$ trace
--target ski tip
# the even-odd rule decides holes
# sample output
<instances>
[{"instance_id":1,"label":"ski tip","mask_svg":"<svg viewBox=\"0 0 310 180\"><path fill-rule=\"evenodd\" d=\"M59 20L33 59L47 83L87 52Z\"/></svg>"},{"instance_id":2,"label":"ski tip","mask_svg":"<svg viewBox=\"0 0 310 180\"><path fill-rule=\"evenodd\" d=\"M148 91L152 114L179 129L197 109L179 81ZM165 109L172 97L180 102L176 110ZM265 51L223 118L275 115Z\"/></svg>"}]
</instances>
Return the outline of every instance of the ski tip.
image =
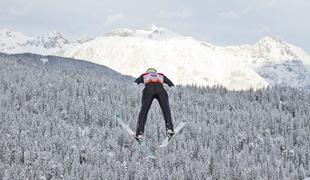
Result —
<instances>
[{"instance_id":1,"label":"ski tip","mask_svg":"<svg viewBox=\"0 0 310 180\"><path fill-rule=\"evenodd\" d=\"M116 113L115 115L118 119L119 117L120 119L121 115L120 113Z\"/></svg>"},{"instance_id":2,"label":"ski tip","mask_svg":"<svg viewBox=\"0 0 310 180\"><path fill-rule=\"evenodd\" d=\"M179 124L186 125L186 122L184 121Z\"/></svg>"},{"instance_id":3,"label":"ski tip","mask_svg":"<svg viewBox=\"0 0 310 180\"><path fill-rule=\"evenodd\" d=\"M163 148L167 147L167 146L169 142L164 142L158 147Z\"/></svg>"},{"instance_id":4,"label":"ski tip","mask_svg":"<svg viewBox=\"0 0 310 180\"><path fill-rule=\"evenodd\" d=\"M156 157L154 156L146 156L151 159L156 159Z\"/></svg>"}]
</instances>

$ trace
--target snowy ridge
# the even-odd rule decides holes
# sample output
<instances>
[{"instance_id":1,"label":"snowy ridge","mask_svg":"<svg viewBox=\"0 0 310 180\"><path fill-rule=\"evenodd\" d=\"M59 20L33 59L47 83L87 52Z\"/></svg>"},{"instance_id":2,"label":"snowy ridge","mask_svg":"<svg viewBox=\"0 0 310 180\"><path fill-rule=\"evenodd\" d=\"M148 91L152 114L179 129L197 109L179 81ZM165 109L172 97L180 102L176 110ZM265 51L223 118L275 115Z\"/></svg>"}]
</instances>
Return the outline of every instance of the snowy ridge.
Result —
<instances>
[{"instance_id":1,"label":"snowy ridge","mask_svg":"<svg viewBox=\"0 0 310 180\"><path fill-rule=\"evenodd\" d=\"M310 64L310 56L300 48L290 44L286 42L279 37L271 38L273 37L265 37L252 46L248 45L238 46L230 46L225 48L226 51L231 54L240 58L244 58L244 62L257 66L265 64L282 63L289 60L300 59L306 64Z\"/></svg>"},{"instance_id":2,"label":"snowy ridge","mask_svg":"<svg viewBox=\"0 0 310 180\"><path fill-rule=\"evenodd\" d=\"M144 29L140 30L122 29L115 30L103 36L94 39L78 46L66 49L56 53L56 55L82 59L85 59L92 62L105 65L121 73L131 75L136 77L148 67L155 67L169 76L178 84L190 84L207 85L211 86L220 84L230 89L237 89L260 88L279 83L289 85L289 81L284 83L284 79L290 81L295 81L296 74L291 74L287 78L285 73L281 73L278 71L273 71L267 70L272 74L267 80L261 74L265 74L264 69L265 65L274 66L294 60L299 60L305 65L310 64L310 60L309 55L299 48L286 42L278 37L273 38L269 37L265 37L255 44L251 45L220 47L207 42L198 41L190 37L181 36L166 29L157 27L153 25L149 25ZM273 81L273 77L277 79L279 75L283 81L277 80ZM306 83L293 83L294 85L301 86ZM308 75L308 71L302 71Z\"/></svg>"},{"instance_id":3,"label":"snowy ridge","mask_svg":"<svg viewBox=\"0 0 310 180\"><path fill-rule=\"evenodd\" d=\"M14 32L7 29L4 29L0 30L0 50L1 52L15 51L16 47L21 46L22 46L22 44L32 39L30 38L32 37L27 36L20 32Z\"/></svg>"},{"instance_id":4,"label":"snowy ridge","mask_svg":"<svg viewBox=\"0 0 310 180\"><path fill-rule=\"evenodd\" d=\"M254 72L251 68L240 66L236 67L236 63L237 59L222 55L220 50L215 50L207 48L191 38L175 38L163 40L152 39L148 36L136 36L138 37L126 36L112 36L102 36L76 47L67 49L55 54L61 56L85 59L94 63L105 65L121 73L136 76L145 71L146 67L154 67L163 72L178 84L216 85L221 84L227 87L236 89L252 87L262 88L267 85L266 81Z\"/></svg>"},{"instance_id":5,"label":"snowy ridge","mask_svg":"<svg viewBox=\"0 0 310 180\"><path fill-rule=\"evenodd\" d=\"M0 31L0 52L10 53L14 54L15 53L34 53L47 55L52 54L62 49L67 48L72 46L76 46L80 44L79 41L72 41L72 42L65 38L64 37L60 32L53 32L43 35L38 35L34 37L29 36L19 32L16 32L5 29L1 30ZM85 40L82 42L86 42Z\"/></svg>"},{"instance_id":6,"label":"snowy ridge","mask_svg":"<svg viewBox=\"0 0 310 180\"><path fill-rule=\"evenodd\" d=\"M286 86L300 87L304 87L308 89L310 89L310 76L309 69L305 66L303 64L300 60L291 60L293 61L289 61L282 63L279 64L265 65L258 69L257 72L265 79L269 82L271 86L274 86L280 84Z\"/></svg>"},{"instance_id":7,"label":"snowy ridge","mask_svg":"<svg viewBox=\"0 0 310 180\"><path fill-rule=\"evenodd\" d=\"M149 67L154 67L168 76L177 84L188 84L207 85L211 86L220 84L229 89L235 89L262 88L271 85L280 84L301 87L308 87L310 83L307 78L299 78L309 76L310 56L300 48L288 43L279 37L265 37L253 45L231 46L223 47L214 45L210 43L196 40L190 37L179 35L167 29L150 24L143 29L134 30L125 28L116 29L104 35L93 39L86 37L72 42L67 40L59 33L52 33L45 36L39 36L35 38L28 37L20 33L11 33L5 32L0 34L7 34L6 39L1 37L0 48L0 52L14 53L29 52L43 54L49 54L80 59L84 59L88 61L106 66L120 73L137 77ZM296 60L301 63L297 66L289 62L296 61ZM289 71L290 68L283 68L291 65L295 71ZM282 67L281 71L275 67Z\"/></svg>"},{"instance_id":8,"label":"snowy ridge","mask_svg":"<svg viewBox=\"0 0 310 180\"><path fill-rule=\"evenodd\" d=\"M121 28L113 30L110 32L106 34L106 36L125 37L129 37L146 38L160 40L170 39L174 38L178 38L181 36L171 31L164 28L158 27L153 24L148 24L144 29L140 30L133 30L126 28Z\"/></svg>"},{"instance_id":9,"label":"snowy ridge","mask_svg":"<svg viewBox=\"0 0 310 180\"><path fill-rule=\"evenodd\" d=\"M57 32L52 32L42 36L37 36L37 37L30 41L28 41L27 40L26 45L38 46L37 47L43 46L43 47L48 49L53 48L61 48L65 45L71 43L66 39L65 39L61 33Z\"/></svg>"}]
</instances>

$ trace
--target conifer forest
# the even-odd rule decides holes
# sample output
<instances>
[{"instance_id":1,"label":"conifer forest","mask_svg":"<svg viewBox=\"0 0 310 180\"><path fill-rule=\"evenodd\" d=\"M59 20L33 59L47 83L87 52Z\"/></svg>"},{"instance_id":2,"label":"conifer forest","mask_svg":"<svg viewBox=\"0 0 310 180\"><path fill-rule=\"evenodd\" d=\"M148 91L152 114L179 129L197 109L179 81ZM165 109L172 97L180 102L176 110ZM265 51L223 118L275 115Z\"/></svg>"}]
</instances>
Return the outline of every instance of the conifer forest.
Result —
<instances>
[{"instance_id":1,"label":"conifer forest","mask_svg":"<svg viewBox=\"0 0 310 180\"><path fill-rule=\"evenodd\" d=\"M159 148L160 143L165 137L165 123L158 101L154 101L149 112L145 130L145 140L157 159L147 159L132 138L116 123L115 114L120 113L124 121L130 125L131 129L135 130L141 105L143 85L135 85L133 77L122 75L108 68L83 61L51 56L42 56L31 54L22 54L16 55L0 54L0 180L35 179L45 180L64 179L77 180L97 179L178 180L223 179L240 180L261 180L265 179L276 180L284 180L303 179L310 176L310 91L303 89L276 86L264 89L240 91L230 91L220 86L212 87L201 87L194 85L169 87L165 86L168 93L173 122L175 126L184 120L187 124L166 148Z\"/></svg>"}]
</instances>

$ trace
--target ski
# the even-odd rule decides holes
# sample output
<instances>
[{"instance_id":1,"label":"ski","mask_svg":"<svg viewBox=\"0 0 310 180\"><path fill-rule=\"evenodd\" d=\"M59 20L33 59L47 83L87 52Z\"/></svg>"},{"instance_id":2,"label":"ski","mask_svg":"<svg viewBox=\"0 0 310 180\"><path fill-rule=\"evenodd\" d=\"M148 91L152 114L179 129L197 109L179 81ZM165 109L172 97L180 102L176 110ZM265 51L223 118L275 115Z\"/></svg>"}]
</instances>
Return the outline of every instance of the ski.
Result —
<instances>
[{"instance_id":1,"label":"ski","mask_svg":"<svg viewBox=\"0 0 310 180\"><path fill-rule=\"evenodd\" d=\"M175 129L174 131L174 135L173 136L169 138L170 137L167 137L164 139L159 147L163 148L164 147L168 146L168 145L178 132L179 132L184 128L186 124L185 122L181 122Z\"/></svg>"},{"instance_id":2,"label":"ski","mask_svg":"<svg viewBox=\"0 0 310 180\"><path fill-rule=\"evenodd\" d=\"M147 157L150 158L155 159L155 157L151 150L150 149L146 144L144 141L140 141L135 138L135 134L131 129L128 124L127 124L121 119L121 115L120 114L116 114L116 118L117 122L121 125L121 127L125 129L128 134L136 141L140 148Z\"/></svg>"}]
</instances>

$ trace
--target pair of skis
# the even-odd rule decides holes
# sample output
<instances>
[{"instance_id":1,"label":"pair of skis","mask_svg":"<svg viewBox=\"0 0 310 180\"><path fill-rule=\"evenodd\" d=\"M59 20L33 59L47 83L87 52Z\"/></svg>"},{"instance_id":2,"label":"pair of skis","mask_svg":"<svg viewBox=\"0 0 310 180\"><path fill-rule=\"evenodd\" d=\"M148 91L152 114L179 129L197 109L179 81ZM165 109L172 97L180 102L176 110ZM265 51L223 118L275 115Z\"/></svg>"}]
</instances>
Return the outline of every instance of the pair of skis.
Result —
<instances>
[{"instance_id":1,"label":"pair of skis","mask_svg":"<svg viewBox=\"0 0 310 180\"><path fill-rule=\"evenodd\" d=\"M147 157L150 158L155 159L155 157L151 150L150 149L142 139L142 141L138 140L135 138L135 134L131 129L128 124L123 121L120 114L116 114L116 118L117 122L121 125L121 127L125 129L128 134L133 138L135 139L135 142L137 142L140 148ZM171 137L166 137L162 142L160 146L162 148L168 146L168 145L178 132L180 132L184 127L186 123L185 122L182 122L175 128L174 132L175 132L173 136Z\"/></svg>"}]
</instances>

